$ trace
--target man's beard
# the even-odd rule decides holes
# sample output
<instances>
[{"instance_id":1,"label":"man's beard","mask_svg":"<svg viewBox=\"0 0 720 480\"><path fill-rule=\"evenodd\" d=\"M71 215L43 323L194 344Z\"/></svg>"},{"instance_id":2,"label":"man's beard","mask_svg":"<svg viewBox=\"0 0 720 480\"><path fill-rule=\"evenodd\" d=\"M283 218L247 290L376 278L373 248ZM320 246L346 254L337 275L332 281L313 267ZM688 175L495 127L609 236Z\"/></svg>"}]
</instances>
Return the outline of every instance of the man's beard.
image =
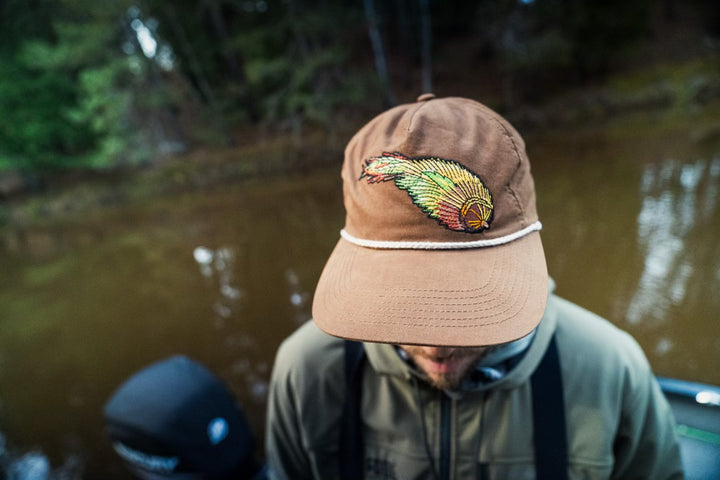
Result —
<instances>
[{"instance_id":1,"label":"man's beard","mask_svg":"<svg viewBox=\"0 0 720 480\"><path fill-rule=\"evenodd\" d=\"M428 354L426 347L404 345L400 347L405 351L416 366L423 373L426 380L431 386L443 390L458 390L463 381L468 377L482 357L490 350L486 347L469 347L446 349L442 354L434 355Z\"/></svg>"}]
</instances>

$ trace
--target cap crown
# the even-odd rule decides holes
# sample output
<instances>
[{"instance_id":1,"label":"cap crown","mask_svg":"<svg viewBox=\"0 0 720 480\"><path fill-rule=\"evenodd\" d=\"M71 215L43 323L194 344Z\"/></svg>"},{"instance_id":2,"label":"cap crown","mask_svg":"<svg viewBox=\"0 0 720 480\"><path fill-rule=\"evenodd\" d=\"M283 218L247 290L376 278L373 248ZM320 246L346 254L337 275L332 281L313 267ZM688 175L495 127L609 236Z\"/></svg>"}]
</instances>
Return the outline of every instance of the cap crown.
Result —
<instances>
[{"instance_id":1,"label":"cap crown","mask_svg":"<svg viewBox=\"0 0 720 480\"><path fill-rule=\"evenodd\" d=\"M517 232L538 221L534 185L522 138L507 121L480 103L462 98L435 99L431 96L422 96L422 101L393 108L374 118L353 137L346 148L342 172L346 213L345 231L355 237L368 240L413 242L471 242L481 239L497 239Z\"/></svg>"}]
</instances>

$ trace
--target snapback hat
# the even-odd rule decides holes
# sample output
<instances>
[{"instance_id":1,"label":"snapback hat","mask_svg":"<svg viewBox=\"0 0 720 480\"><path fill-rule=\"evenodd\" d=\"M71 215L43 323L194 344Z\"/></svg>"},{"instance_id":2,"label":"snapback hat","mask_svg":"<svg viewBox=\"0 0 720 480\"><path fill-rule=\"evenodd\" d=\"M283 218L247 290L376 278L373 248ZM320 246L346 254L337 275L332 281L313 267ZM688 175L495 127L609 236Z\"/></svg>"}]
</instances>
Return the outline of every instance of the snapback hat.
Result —
<instances>
[{"instance_id":1,"label":"snapback hat","mask_svg":"<svg viewBox=\"0 0 720 480\"><path fill-rule=\"evenodd\" d=\"M341 237L326 264L317 286L312 307L314 321L324 332L343 338L370 342L443 346L484 346L510 342L529 334L538 324L544 312L548 294L548 273L539 232L541 228L536 209L534 184L522 138L505 119L479 102L462 98L438 98L426 93L415 103L395 107L374 118L351 139L346 148L342 174L346 218Z\"/></svg>"}]
</instances>

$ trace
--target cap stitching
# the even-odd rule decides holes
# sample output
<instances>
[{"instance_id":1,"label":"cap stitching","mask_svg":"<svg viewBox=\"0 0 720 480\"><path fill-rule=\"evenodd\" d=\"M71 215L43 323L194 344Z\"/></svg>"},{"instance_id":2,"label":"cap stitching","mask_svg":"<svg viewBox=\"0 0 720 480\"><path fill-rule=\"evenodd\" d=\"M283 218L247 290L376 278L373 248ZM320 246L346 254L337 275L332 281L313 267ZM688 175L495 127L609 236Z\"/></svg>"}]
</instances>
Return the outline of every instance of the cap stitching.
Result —
<instances>
[{"instance_id":1,"label":"cap stitching","mask_svg":"<svg viewBox=\"0 0 720 480\"><path fill-rule=\"evenodd\" d=\"M490 269L491 271L490 276L485 280L485 284L469 290L444 290L440 291L433 289L412 289L404 287L396 287L390 290L390 295L380 295L381 299L387 297L409 299L418 298L429 299L448 300L448 296L430 295L426 292L432 292L436 294L443 293L447 293L456 295L461 294L472 294L477 301L471 304L476 304L489 303L479 301L483 297L494 296L496 291L500 288L495 278L499 272L493 264ZM491 288L487 289L488 285Z\"/></svg>"},{"instance_id":2,"label":"cap stitching","mask_svg":"<svg viewBox=\"0 0 720 480\"><path fill-rule=\"evenodd\" d=\"M502 319L491 322L484 322L479 326L478 323L468 324L447 324L425 323L413 322L395 323L389 324L392 326L409 326L422 327L445 328L477 328L480 326L497 325L510 321L517 317L524 310L527 303L527 294L521 305L518 305L514 312L509 314L510 308L487 317L474 318L460 317L443 317L443 321L476 321L480 319L485 319L502 316ZM361 322L362 324L383 325L389 326L386 318L382 320L368 320ZM451 313L476 313L484 310L468 310L466 311L455 311ZM393 316L394 319L410 318L411 317Z\"/></svg>"},{"instance_id":3,"label":"cap stitching","mask_svg":"<svg viewBox=\"0 0 720 480\"><path fill-rule=\"evenodd\" d=\"M407 132L410 132L414 121L414 118L419 111L421 109L430 103L431 102L424 101L426 102L420 102L416 103L417 107L411 114L410 117L407 128Z\"/></svg>"},{"instance_id":4,"label":"cap stitching","mask_svg":"<svg viewBox=\"0 0 720 480\"><path fill-rule=\"evenodd\" d=\"M489 315L482 317L486 319L506 315L517 306L513 304L511 305L506 305L503 310L493 312ZM488 308L475 308L473 309L456 309L452 310L448 309L442 311L449 313L470 313L474 314L480 312L487 312ZM511 292L515 292L519 284L522 290L522 281L518 284L516 277L510 286ZM392 307L386 306L382 307L376 307L376 311L385 313L393 311ZM522 291L521 289L520 294L525 293L523 304L527 302L527 291ZM508 318L514 318L522 309L518 310ZM401 315L393 315L393 318L408 318ZM474 305L490 304L492 302L480 302ZM452 320L467 320L469 319L455 318ZM421 310L425 312L431 312L435 309L429 310ZM527 276L527 272L523 272L523 277ZM506 320L503 320L495 323L501 323ZM417 298L424 298L418 295ZM417 303L414 305L423 305L421 304ZM424 305L428 305L431 303L426 303ZM526 286L525 290L529 289Z\"/></svg>"},{"instance_id":5,"label":"cap stitching","mask_svg":"<svg viewBox=\"0 0 720 480\"><path fill-rule=\"evenodd\" d=\"M526 282L522 281L518 282L518 277L513 277L513 283L508 287L514 292L519 286L521 290L518 294L523 298L522 305L506 305L504 309L483 317L483 319L496 318L503 315L505 319L484 324L487 325L499 324L514 318L524 309L528 299L529 287ZM476 308L474 309L465 309L443 310L448 313L464 313L475 314L481 312L488 312L488 308ZM387 306L376 306L375 311L384 315L392 310ZM404 323L398 325L413 326L433 326L432 324L414 323ZM446 319L453 321L466 321L473 320L466 317L454 317ZM376 321L368 320L361 323L378 324L385 324L387 320L378 320ZM400 315L393 315L394 319L411 318ZM529 273L524 270L521 276L526 277ZM487 304L491 302L482 302L477 305ZM418 295L417 298L424 298L426 297ZM431 310L423 310L426 312L431 312ZM493 274L498 273L493 269ZM412 298L412 296L406 296L406 298ZM512 309L516 312L511 313Z\"/></svg>"},{"instance_id":6,"label":"cap stitching","mask_svg":"<svg viewBox=\"0 0 720 480\"><path fill-rule=\"evenodd\" d=\"M391 325L395 327L400 326L426 327L441 328L477 328L481 326L496 325L504 323L513 319L519 315L525 308L528 299L528 295L525 295L522 303L512 315L505 317L501 320L487 323L466 325L460 324L454 324L450 325L444 324L439 325L437 324L411 322L401 323L392 323ZM387 319L383 320L369 320L361 322L364 324L383 325L387 325ZM444 317L442 321L453 321L470 320L472 319L457 317L450 318ZM491 316L481 318L491 318L504 314L510 310L508 307L507 309ZM467 310L464 313L475 313L483 310ZM405 318L401 316L395 316L394 318L398 319ZM452 312L455 313L463 313L463 310L459 312Z\"/></svg>"}]
</instances>

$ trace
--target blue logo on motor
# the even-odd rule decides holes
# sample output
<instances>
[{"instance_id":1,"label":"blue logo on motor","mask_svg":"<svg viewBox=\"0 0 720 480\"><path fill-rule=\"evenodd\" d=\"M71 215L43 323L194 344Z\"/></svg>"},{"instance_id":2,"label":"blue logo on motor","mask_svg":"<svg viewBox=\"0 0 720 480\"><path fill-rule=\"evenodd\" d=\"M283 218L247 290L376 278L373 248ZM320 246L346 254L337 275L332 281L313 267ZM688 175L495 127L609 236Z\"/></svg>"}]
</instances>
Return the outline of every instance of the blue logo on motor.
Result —
<instances>
[{"instance_id":1,"label":"blue logo on motor","mask_svg":"<svg viewBox=\"0 0 720 480\"><path fill-rule=\"evenodd\" d=\"M229 426L227 422L224 418L219 417L210 421L207 428L207 433L210 441L212 445L216 445L226 438L229 432Z\"/></svg>"}]
</instances>

